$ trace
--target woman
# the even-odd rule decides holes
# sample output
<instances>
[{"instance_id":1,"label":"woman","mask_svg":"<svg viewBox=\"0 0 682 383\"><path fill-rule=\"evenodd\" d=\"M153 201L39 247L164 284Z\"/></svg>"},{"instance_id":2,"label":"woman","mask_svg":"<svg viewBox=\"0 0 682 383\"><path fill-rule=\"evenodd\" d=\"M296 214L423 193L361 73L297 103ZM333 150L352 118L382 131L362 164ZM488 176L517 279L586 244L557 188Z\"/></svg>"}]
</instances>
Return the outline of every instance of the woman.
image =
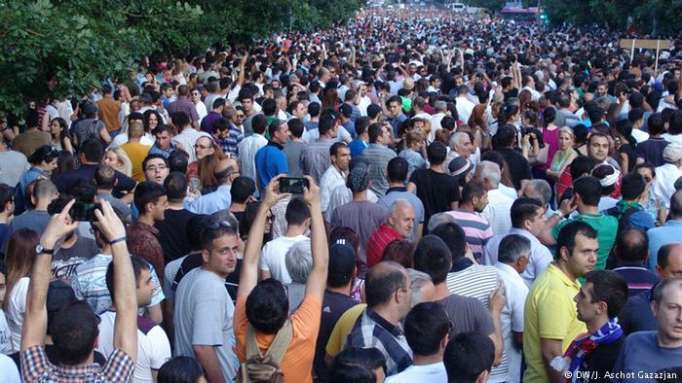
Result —
<instances>
[{"instance_id":1,"label":"woman","mask_svg":"<svg viewBox=\"0 0 682 383\"><path fill-rule=\"evenodd\" d=\"M129 177L131 177L132 173L132 164L125 151L118 147L107 149L103 158L102 162Z\"/></svg>"},{"instance_id":2,"label":"woman","mask_svg":"<svg viewBox=\"0 0 682 383\"><path fill-rule=\"evenodd\" d=\"M573 148L575 142L575 137L572 128L564 127L559 130L558 145L558 149L554 154L547 173L548 176L553 179L558 179L565 169L579 153Z\"/></svg>"},{"instance_id":3,"label":"woman","mask_svg":"<svg viewBox=\"0 0 682 383\"><path fill-rule=\"evenodd\" d=\"M39 242L39 235L35 232L29 229L21 229L12 234L9 241L7 257L6 256L7 278L7 292L3 307L7 317L7 321L10 329L13 353L19 351L24 317L26 310L26 301L30 279L30 275L36 256L35 249Z\"/></svg>"},{"instance_id":4,"label":"woman","mask_svg":"<svg viewBox=\"0 0 682 383\"><path fill-rule=\"evenodd\" d=\"M190 163L187 170L187 176L190 181L191 188L195 189L199 185L201 193L204 194L214 191L217 187L217 181L214 174L214 171L219 162L226 157L221 148L209 137L203 136L198 138L195 144L195 149L197 161ZM192 190L196 192L200 190Z\"/></svg>"},{"instance_id":5,"label":"woman","mask_svg":"<svg viewBox=\"0 0 682 383\"><path fill-rule=\"evenodd\" d=\"M144 119L143 121L144 125L145 137L149 139L153 142L155 137L151 134L155 128L163 125L163 120L159 112L155 110L149 110L145 111L143 115Z\"/></svg>"},{"instance_id":6,"label":"woman","mask_svg":"<svg viewBox=\"0 0 682 383\"><path fill-rule=\"evenodd\" d=\"M57 162L58 152L52 149L51 145L45 145L38 148L28 159L31 166L27 171L22 174L18 185L16 205L15 209L17 214L20 214L30 206L30 199L29 194L25 192L28 185L37 179L42 178L49 179L53 170L57 169Z\"/></svg>"},{"instance_id":7,"label":"woman","mask_svg":"<svg viewBox=\"0 0 682 383\"><path fill-rule=\"evenodd\" d=\"M200 122L208 113L207 109L201 98L201 94L199 88L192 90L191 95L192 102L194 103L199 119Z\"/></svg>"},{"instance_id":8,"label":"woman","mask_svg":"<svg viewBox=\"0 0 682 383\"><path fill-rule=\"evenodd\" d=\"M53 119L50 123L51 144L52 148L58 151L66 151L70 153L74 152L70 137L68 133L68 127L66 121L62 118L58 117Z\"/></svg>"}]
</instances>

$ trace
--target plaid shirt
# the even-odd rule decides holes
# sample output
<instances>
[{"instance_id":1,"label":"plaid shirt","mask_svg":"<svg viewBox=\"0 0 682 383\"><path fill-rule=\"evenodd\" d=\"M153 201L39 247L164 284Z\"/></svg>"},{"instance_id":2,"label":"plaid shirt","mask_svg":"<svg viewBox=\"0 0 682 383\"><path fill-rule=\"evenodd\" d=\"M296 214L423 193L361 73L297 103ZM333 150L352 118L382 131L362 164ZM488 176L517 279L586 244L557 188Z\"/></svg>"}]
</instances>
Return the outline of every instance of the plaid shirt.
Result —
<instances>
[{"instance_id":1,"label":"plaid shirt","mask_svg":"<svg viewBox=\"0 0 682 383\"><path fill-rule=\"evenodd\" d=\"M127 382L131 379L136 362L120 349L116 349L109 357L104 367L97 364L91 364L84 366L57 366L48 361L44 346L40 345L36 345L29 348L20 354L20 359L23 382L58 383L56 382L65 383L104 383Z\"/></svg>"}]
</instances>

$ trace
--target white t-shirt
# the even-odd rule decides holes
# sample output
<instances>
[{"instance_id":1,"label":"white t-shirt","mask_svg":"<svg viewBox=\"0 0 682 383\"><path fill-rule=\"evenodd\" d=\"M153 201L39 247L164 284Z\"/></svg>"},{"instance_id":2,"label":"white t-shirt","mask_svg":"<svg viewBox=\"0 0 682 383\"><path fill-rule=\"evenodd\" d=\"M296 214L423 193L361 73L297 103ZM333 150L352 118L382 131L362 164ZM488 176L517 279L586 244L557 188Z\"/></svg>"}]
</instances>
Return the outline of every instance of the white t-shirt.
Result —
<instances>
[{"instance_id":1,"label":"white t-shirt","mask_svg":"<svg viewBox=\"0 0 682 383\"><path fill-rule=\"evenodd\" d=\"M0 380L4 383L21 383L19 372L16 365L13 360L4 354L0 354Z\"/></svg>"},{"instance_id":2,"label":"white t-shirt","mask_svg":"<svg viewBox=\"0 0 682 383\"><path fill-rule=\"evenodd\" d=\"M15 285L10 293L8 298L9 302L6 311L7 321L11 334L12 352L16 352L20 350L22 328L26 310L26 305L27 295L30 278L28 277L22 277Z\"/></svg>"},{"instance_id":3,"label":"white t-shirt","mask_svg":"<svg viewBox=\"0 0 682 383\"><path fill-rule=\"evenodd\" d=\"M12 349L11 336L10 330L6 320L5 314L3 310L0 310L0 354L8 354L12 353Z\"/></svg>"},{"instance_id":4,"label":"white t-shirt","mask_svg":"<svg viewBox=\"0 0 682 383\"><path fill-rule=\"evenodd\" d=\"M262 254L260 266L261 271L266 271L270 273L272 278L276 279L285 284L293 283L287 270L285 261L287 251L296 243L307 239L307 237L303 235L297 235L299 236L291 237L282 236L266 243L262 250Z\"/></svg>"},{"instance_id":5,"label":"white t-shirt","mask_svg":"<svg viewBox=\"0 0 682 383\"><path fill-rule=\"evenodd\" d=\"M443 362L436 363L425 365L412 365L400 373L386 378L385 383L409 383L418 382L441 383L447 383L448 381L447 373Z\"/></svg>"},{"instance_id":6,"label":"white t-shirt","mask_svg":"<svg viewBox=\"0 0 682 383\"><path fill-rule=\"evenodd\" d=\"M116 148L128 142L128 133L121 133L116 135L110 144L108 148ZM144 145L151 146L155 143L154 137L149 133L145 133L140 140L140 143Z\"/></svg>"},{"instance_id":7,"label":"white t-shirt","mask_svg":"<svg viewBox=\"0 0 682 383\"><path fill-rule=\"evenodd\" d=\"M138 348L136 365L133 377L133 381L137 383L153 383L152 370L158 370L171 356L170 342L164 330L159 325L150 325L151 329L140 329L138 326ZM107 357L114 351L114 329L116 313L111 311L106 311L100 315L101 321L99 325L99 334L97 350Z\"/></svg>"}]
</instances>

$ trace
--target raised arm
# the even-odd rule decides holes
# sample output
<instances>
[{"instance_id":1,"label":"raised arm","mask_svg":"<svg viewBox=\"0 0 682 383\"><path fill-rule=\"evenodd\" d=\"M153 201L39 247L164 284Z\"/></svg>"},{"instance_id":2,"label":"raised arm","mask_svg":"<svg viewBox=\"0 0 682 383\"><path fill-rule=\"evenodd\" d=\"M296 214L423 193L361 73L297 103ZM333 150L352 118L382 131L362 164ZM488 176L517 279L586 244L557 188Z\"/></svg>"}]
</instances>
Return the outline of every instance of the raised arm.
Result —
<instances>
[{"instance_id":1,"label":"raised arm","mask_svg":"<svg viewBox=\"0 0 682 383\"><path fill-rule=\"evenodd\" d=\"M22 352L33 346L43 345L47 327L47 313L46 302L51 273L51 266L52 254L58 241L77 228L78 222L72 222L68 213L75 200L71 200L60 213L51 218L40 240L40 245L44 250L37 254L32 270L27 296L27 307L22 330L21 347Z\"/></svg>"},{"instance_id":2,"label":"raised arm","mask_svg":"<svg viewBox=\"0 0 682 383\"><path fill-rule=\"evenodd\" d=\"M112 246L114 271L113 275L114 281L114 302L117 312L114 328L114 347L120 349L135 361L137 357L137 316L136 283L132 265L127 248L125 227L114 211L109 202L101 201L102 211L96 210L95 215L98 220L95 224Z\"/></svg>"},{"instance_id":3,"label":"raised arm","mask_svg":"<svg viewBox=\"0 0 682 383\"><path fill-rule=\"evenodd\" d=\"M329 256L329 249L326 235L326 231L322 214L320 200L320 190L312 177L306 176L310 187L305 189L304 198L310 209L311 215L311 240L313 264L313 268L308 278L305 295L313 295L321 302L323 298L327 280Z\"/></svg>"}]
</instances>

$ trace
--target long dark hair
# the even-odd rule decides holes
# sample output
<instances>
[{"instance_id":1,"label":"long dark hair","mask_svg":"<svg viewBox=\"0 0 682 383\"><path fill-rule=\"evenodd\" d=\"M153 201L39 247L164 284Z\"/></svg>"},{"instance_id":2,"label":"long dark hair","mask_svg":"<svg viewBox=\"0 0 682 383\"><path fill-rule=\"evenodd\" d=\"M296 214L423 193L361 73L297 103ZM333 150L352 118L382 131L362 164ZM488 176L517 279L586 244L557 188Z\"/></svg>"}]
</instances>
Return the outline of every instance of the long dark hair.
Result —
<instances>
[{"instance_id":1,"label":"long dark hair","mask_svg":"<svg viewBox=\"0 0 682 383\"><path fill-rule=\"evenodd\" d=\"M13 233L9 239L8 250L6 257L7 276L6 277L6 298L3 303L3 308L7 309L10 294L15 285L21 278L29 276L36 258L36 254L35 250L36 246L39 242L40 237L35 231L24 228Z\"/></svg>"}]
</instances>

